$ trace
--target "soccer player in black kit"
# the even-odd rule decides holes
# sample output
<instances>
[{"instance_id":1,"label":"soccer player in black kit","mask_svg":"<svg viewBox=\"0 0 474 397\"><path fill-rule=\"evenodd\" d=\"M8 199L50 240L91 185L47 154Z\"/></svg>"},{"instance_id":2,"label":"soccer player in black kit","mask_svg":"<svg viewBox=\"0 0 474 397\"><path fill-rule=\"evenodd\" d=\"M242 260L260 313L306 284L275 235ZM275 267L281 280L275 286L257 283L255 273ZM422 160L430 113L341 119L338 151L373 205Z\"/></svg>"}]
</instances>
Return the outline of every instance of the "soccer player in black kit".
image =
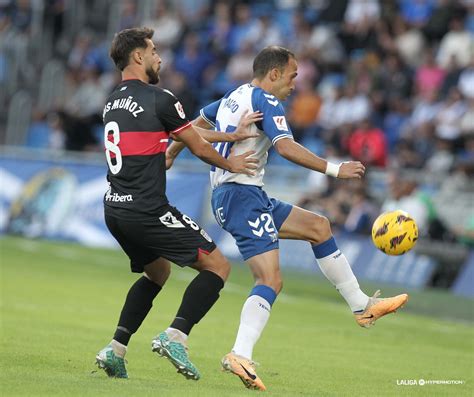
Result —
<instances>
[{"instance_id":1,"label":"soccer player in black kit","mask_svg":"<svg viewBox=\"0 0 474 397\"><path fill-rule=\"evenodd\" d=\"M152 350L169 359L179 372L189 379L199 380L200 374L188 357L186 342L192 327L200 321L217 300L230 271L230 265L204 230L190 218L168 203L166 195L166 163L165 154L169 138L183 142L198 157L208 163L232 172L251 174L257 161L248 157L255 152L249 152L226 159L222 157L199 134L188 120L178 99L169 91L153 86L158 83L161 60L152 41L153 30L145 28L135 28L122 31L115 35L110 52L111 57L122 74L122 81L107 99L103 115L105 130L105 152L108 165L108 176L109 188L104 198L105 221L110 231L130 259L132 272L144 273L129 289L112 341L96 355L96 363L111 377L128 378L124 357L130 337L136 332L152 307L152 302L164 285L170 273L170 261L182 266L192 267L199 272L186 289L176 316L169 328L152 339ZM258 119L259 114L251 114L239 124L241 139L245 138L246 127ZM236 139L230 134L212 132L211 140Z\"/></svg>"}]
</instances>

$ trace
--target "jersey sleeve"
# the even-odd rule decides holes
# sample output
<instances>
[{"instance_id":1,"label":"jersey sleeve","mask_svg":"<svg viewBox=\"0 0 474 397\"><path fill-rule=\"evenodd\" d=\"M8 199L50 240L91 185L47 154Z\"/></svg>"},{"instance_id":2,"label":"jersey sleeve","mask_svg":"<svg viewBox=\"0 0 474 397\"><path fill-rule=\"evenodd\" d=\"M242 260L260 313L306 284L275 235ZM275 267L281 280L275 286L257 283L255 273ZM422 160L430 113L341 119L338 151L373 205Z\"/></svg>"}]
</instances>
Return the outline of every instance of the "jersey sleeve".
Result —
<instances>
[{"instance_id":1,"label":"jersey sleeve","mask_svg":"<svg viewBox=\"0 0 474 397\"><path fill-rule=\"evenodd\" d=\"M263 119L261 122L262 129L264 133L271 141L273 146L279 140L285 138L289 138L293 139L293 135L291 130L287 123L284 108L276 97L267 93L260 89L255 89L252 94L252 106L255 111L259 111L263 113Z\"/></svg>"},{"instance_id":2,"label":"jersey sleeve","mask_svg":"<svg viewBox=\"0 0 474 397\"><path fill-rule=\"evenodd\" d=\"M206 106L200 110L200 113L201 117L214 127L215 127L216 119L217 112L220 105L222 99L220 99Z\"/></svg>"},{"instance_id":3,"label":"jersey sleeve","mask_svg":"<svg viewBox=\"0 0 474 397\"><path fill-rule=\"evenodd\" d=\"M187 117L181 104L171 91L166 90L157 91L156 106L156 114L165 128L166 132L177 134L186 128L191 124Z\"/></svg>"}]
</instances>

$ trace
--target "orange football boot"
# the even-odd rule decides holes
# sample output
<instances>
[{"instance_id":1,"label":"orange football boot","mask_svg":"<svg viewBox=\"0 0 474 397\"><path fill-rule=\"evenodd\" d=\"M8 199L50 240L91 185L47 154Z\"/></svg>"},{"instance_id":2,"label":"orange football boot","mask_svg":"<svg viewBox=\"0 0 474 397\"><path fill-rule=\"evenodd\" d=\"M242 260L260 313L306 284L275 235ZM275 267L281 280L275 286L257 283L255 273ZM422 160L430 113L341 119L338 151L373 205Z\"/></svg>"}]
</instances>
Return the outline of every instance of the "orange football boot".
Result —
<instances>
[{"instance_id":1,"label":"orange football boot","mask_svg":"<svg viewBox=\"0 0 474 397\"><path fill-rule=\"evenodd\" d=\"M227 354L222 358L221 363L224 371L230 372L238 376L242 381L247 388L256 390L265 391L266 387L256 373L255 370L256 363L232 352Z\"/></svg>"},{"instance_id":2,"label":"orange football boot","mask_svg":"<svg viewBox=\"0 0 474 397\"><path fill-rule=\"evenodd\" d=\"M356 322L362 327L369 328L374 325L375 321L380 318L387 314L392 313L403 306L408 300L408 294L401 294L394 297L386 298L377 298L380 294L380 290L375 292L374 296L370 298L365 310L361 313L356 313L354 314Z\"/></svg>"}]
</instances>

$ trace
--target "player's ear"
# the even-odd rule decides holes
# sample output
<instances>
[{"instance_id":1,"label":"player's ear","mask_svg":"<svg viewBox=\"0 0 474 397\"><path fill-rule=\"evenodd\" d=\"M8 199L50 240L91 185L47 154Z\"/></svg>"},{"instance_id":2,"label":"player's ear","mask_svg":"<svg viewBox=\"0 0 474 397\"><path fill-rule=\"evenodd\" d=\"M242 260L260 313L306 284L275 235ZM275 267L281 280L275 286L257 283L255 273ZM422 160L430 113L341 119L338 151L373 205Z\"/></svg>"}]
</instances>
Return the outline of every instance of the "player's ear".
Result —
<instances>
[{"instance_id":1,"label":"player's ear","mask_svg":"<svg viewBox=\"0 0 474 397\"><path fill-rule=\"evenodd\" d=\"M136 64L142 64L143 60L143 55L139 49L137 49L132 52L132 57Z\"/></svg>"},{"instance_id":2,"label":"player's ear","mask_svg":"<svg viewBox=\"0 0 474 397\"><path fill-rule=\"evenodd\" d=\"M278 68L274 68L269 72L269 76L271 81L277 81L280 75L280 70Z\"/></svg>"}]
</instances>

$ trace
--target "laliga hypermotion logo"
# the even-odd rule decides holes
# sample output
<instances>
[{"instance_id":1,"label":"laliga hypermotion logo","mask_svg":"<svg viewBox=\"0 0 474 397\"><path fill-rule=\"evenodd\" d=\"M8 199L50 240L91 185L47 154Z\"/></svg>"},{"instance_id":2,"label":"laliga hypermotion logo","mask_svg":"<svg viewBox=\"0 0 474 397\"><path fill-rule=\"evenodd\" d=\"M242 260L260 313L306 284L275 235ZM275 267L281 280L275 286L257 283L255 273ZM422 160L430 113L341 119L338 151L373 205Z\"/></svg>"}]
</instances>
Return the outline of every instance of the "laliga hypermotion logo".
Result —
<instances>
[{"instance_id":1,"label":"laliga hypermotion logo","mask_svg":"<svg viewBox=\"0 0 474 397\"><path fill-rule=\"evenodd\" d=\"M400 235L395 237L390 240L390 248L394 248L401 244L407 234L407 233L402 234L404 235Z\"/></svg>"},{"instance_id":2,"label":"laliga hypermotion logo","mask_svg":"<svg viewBox=\"0 0 474 397\"><path fill-rule=\"evenodd\" d=\"M375 237L379 237L386 234L388 231L388 223L385 222L383 226L377 229L376 234L375 232Z\"/></svg>"}]
</instances>

